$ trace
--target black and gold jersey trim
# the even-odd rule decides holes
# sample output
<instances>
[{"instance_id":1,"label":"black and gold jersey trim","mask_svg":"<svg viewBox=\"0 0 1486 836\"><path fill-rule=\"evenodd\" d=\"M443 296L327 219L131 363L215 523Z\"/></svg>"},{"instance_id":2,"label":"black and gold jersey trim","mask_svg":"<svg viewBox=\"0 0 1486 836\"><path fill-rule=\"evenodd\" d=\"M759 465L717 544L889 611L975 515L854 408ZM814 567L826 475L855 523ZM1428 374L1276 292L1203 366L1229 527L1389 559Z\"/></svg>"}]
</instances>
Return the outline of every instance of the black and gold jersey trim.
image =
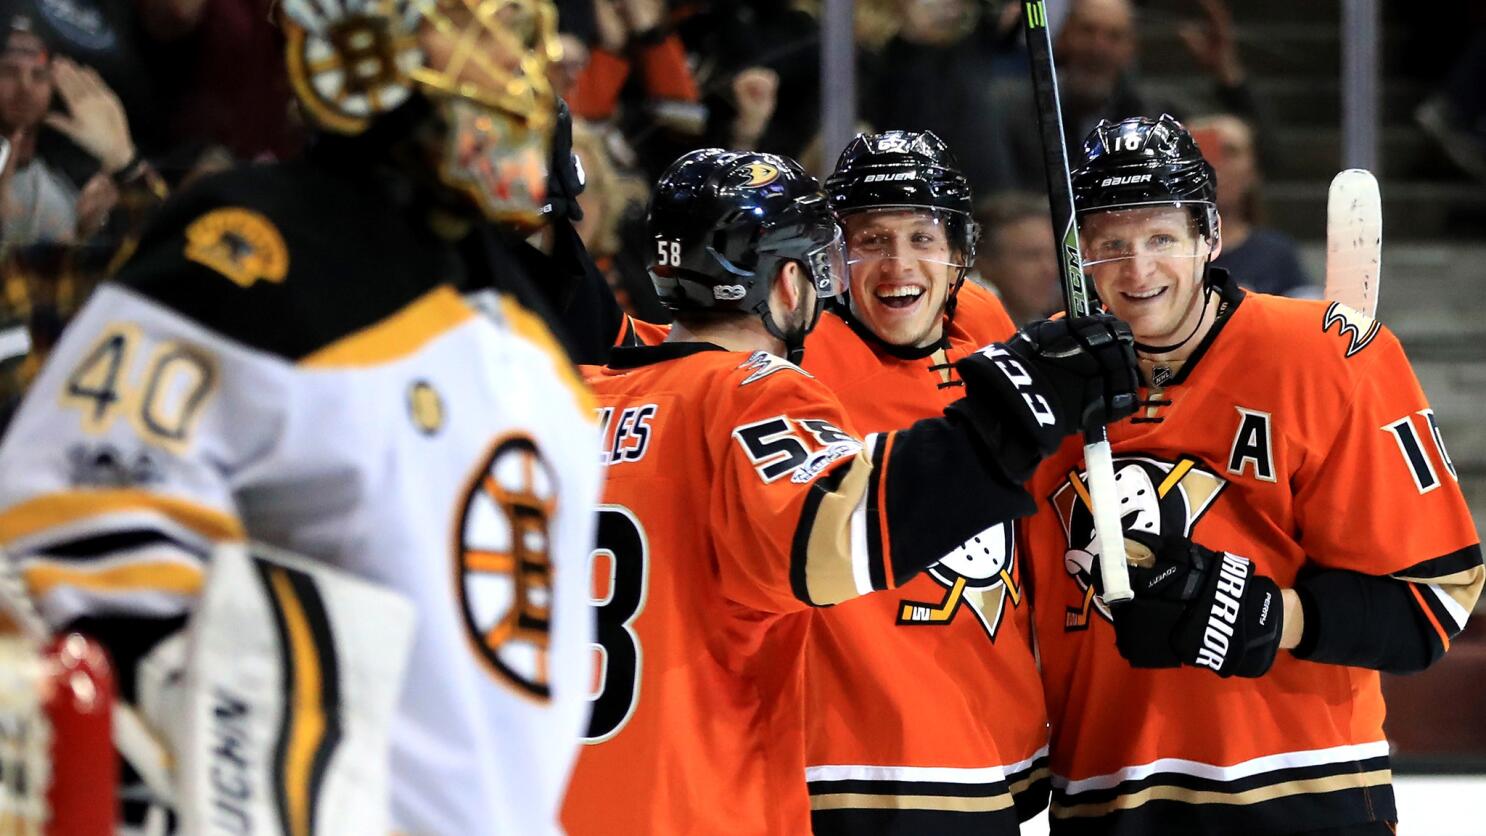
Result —
<instances>
[{"instance_id":1,"label":"black and gold jersey trim","mask_svg":"<svg viewBox=\"0 0 1486 836\"><path fill-rule=\"evenodd\" d=\"M1377 821L1396 821L1388 756L1380 755L1362 759L1278 769L1228 780L1175 772L1160 772L1109 787L1069 794L1065 788L1054 787L1051 809L1051 831L1054 836L1122 836L1155 833L1241 834L1299 832Z\"/></svg>"},{"instance_id":2,"label":"black and gold jersey trim","mask_svg":"<svg viewBox=\"0 0 1486 836\"><path fill-rule=\"evenodd\" d=\"M1050 771L1045 747L1041 754L1023 768L1008 768L1006 778L1008 788L1014 799L1018 821L1026 821L1048 808L1051 790Z\"/></svg>"},{"instance_id":3,"label":"black and gold jersey trim","mask_svg":"<svg viewBox=\"0 0 1486 836\"><path fill-rule=\"evenodd\" d=\"M988 780L935 780L937 769L867 770L866 774L880 772L890 777L820 777L819 772L808 783L812 812L812 826L815 836L919 836L930 833L951 836L1015 836L1019 831L1019 822L1039 811L1046 804L1046 760L1042 758L1014 773L1002 774L999 769L985 770ZM1039 780L1043 789L1042 804L1038 806L1031 797ZM1025 800L1018 797L1018 791L1028 796Z\"/></svg>"},{"instance_id":4,"label":"black and gold jersey trim","mask_svg":"<svg viewBox=\"0 0 1486 836\"><path fill-rule=\"evenodd\" d=\"M342 737L339 718L339 664L325 607L314 580L304 573L262 560L254 561L272 606L275 623L280 637L284 687L283 714L274 752L273 772L279 819L279 831L290 836L309 836L313 834L326 768Z\"/></svg>"}]
</instances>

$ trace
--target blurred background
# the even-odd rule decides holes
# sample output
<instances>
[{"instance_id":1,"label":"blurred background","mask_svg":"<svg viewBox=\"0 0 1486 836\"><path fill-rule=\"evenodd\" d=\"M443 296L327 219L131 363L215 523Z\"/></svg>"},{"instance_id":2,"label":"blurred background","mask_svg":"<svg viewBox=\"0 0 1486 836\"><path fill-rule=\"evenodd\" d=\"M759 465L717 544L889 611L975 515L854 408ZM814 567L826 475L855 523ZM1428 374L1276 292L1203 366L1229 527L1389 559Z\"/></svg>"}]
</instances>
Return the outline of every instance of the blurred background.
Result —
<instances>
[{"instance_id":1,"label":"blurred background","mask_svg":"<svg viewBox=\"0 0 1486 836\"><path fill-rule=\"evenodd\" d=\"M1344 166L1370 167L1382 182L1385 244L1380 319L1400 335L1432 402L1479 528L1486 527L1486 65L1486 4L1470 0L1417 3L1391 0L1048 0L1070 150L1100 118L1169 112L1187 122L1218 171L1226 266L1255 290L1314 297L1324 276L1326 184ZM588 177L579 232L624 305L640 319L664 320L645 273L644 204L653 177L685 150L713 145L787 153L822 174L855 130L932 129L954 147L975 189L984 235L974 277L997 291L1020 322L1061 306L1017 2L984 0L559 0L564 57L551 81L575 114L574 148ZM226 166L289 157L308 139L293 105L270 0L0 0L0 133L13 150L0 175L0 426L70 317L169 193ZM1478 684L1486 679L1486 619L1476 618L1441 665L1422 675L1387 683L1398 772L1410 775L1486 775L1486 719ZM1403 784L1405 833L1456 832L1406 823L1434 801L1412 802ZM1457 810L1459 786L1437 781L1421 792L1448 789Z\"/></svg>"}]
</instances>

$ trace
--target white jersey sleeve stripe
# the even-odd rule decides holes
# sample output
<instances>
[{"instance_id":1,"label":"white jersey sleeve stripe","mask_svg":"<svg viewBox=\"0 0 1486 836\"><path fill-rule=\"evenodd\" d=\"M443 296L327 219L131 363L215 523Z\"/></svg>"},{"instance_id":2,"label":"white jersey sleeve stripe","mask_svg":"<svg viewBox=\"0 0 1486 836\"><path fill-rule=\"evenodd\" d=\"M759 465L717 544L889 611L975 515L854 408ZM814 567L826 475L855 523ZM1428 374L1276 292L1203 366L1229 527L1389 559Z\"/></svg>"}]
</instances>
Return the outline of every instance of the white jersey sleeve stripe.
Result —
<instances>
[{"instance_id":1,"label":"white jersey sleeve stripe","mask_svg":"<svg viewBox=\"0 0 1486 836\"><path fill-rule=\"evenodd\" d=\"M1386 740L1347 745L1323 749L1273 754L1226 766L1175 758L1163 758L1144 764L1123 768L1114 772L1075 781L1058 775L1052 775L1052 786L1070 795L1113 788L1125 782L1143 779L1159 773L1173 773L1220 781L1235 781L1252 776L1284 769L1363 760L1389 755L1389 747Z\"/></svg>"}]
</instances>

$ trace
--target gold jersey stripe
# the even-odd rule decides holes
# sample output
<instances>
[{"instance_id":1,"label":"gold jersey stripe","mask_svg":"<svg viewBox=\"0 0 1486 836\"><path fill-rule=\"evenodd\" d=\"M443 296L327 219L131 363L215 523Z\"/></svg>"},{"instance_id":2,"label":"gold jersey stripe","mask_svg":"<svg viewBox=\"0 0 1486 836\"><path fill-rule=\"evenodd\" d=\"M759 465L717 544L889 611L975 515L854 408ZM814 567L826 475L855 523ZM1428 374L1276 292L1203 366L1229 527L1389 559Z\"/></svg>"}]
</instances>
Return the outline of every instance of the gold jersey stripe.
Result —
<instances>
[{"instance_id":1,"label":"gold jersey stripe","mask_svg":"<svg viewBox=\"0 0 1486 836\"><path fill-rule=\"evenodd\" d=\"M552 362L558 378L573 394L580 412L590 421L596 422L597 403L590 389L579 376L571 361L553 337L546 324L537 316L508 296L500 295L501 312L519 336L524 338L548 355Z\"/></svg>"},{"instance_id":2,"label":"gold jersey stripe","mask_svg":"<svg viewBox=\"0 0 1486 836\"><path fill-rule=\"evenodd\" d=\"M1015 802L1010 793L1005 792L985 797L969 797L926 795L883 795L863 793L831 793L811 796L811 808L816 811L833 810L866 809L927 810L961 812L992 812L1012 808Z\"/></svg>"},{"instance_id":3,"label":"gold jersey stripe","mask_svg":"<svg viewBox=\"0 0 1486 836\"><path fill-rule=\"evenodd\" d=\"M1437 586L1467 613L1472 612L1480 597L1486 580L1486 566L1476 565L1464 570L1440 577L1428 578L1399 573L1391 577L1414 584Z\"/></svg>"},{"instance_id":4,"label":"gold jersey stripe","mask_svg":"<svg viewBox=\"0 0 1486 836\"><path fill-rule=\"evenodd\" d=\"M33 564L22 571L22 577L33 596L41 598L60 587L76 588L108 593L151 592L191 596L198 595L202 589L204 577L201 569L180 563L157 561L141 561L90 571L84 568L65 567L52 563Z\"/></svg>"},{"instance_id":5,"label":"gold jersey stripe","mask_svg":"<svg viewBox=\"0 0 1486 836\"><path fill-rule=\"evenodd\" d=\"M287 805L291 836L309 836L313 830L311 787L311 774L315 756L324 740L327 723L323 704L322 661L311 633L312 628L297 594L282 568L272 568L269 573L270 584L283 615L293 675L291 702L287 709L292 712L291 726L282 762L283 788Z\"/></svg>"},{"instance_id":6,"label":"gold jersey stripe","mask_svg":"<svg viewBox=\"0 0 1486 836\"><path fill-rule=\"evenodd\" d=\"M0 545L8 544L25 537L87 518L122 512L142 512L160 515L213 541L241 541L245 536L240 521L216 509L187 500L135 489L101 489L68 491L42 496L16 505L0 514Z\"/></svg>"},{"instance_id":7,"label":"gold jersey stripe","mask_svg":"<svg viewBox=\"0 0 1486 836\"><path fill-rule=\"evenodd\" d=\"M1134 809L1152 801L1176 801L1189 804L1238 805L1249 805L1302 794L1321 794L1344 790L1387 785L1391 783L1391 770L1383 769L1364 773L1353 773L1278 783L1239 792L1226 792L1211 790L1195 790L1168 785L1154 786L1104 802L1070 805L1053 804L1050 811L1053 818L1093 817L1107 815L1116 811Z\"/></svg>"},{"instance_id":8,"label":"gold jersey stripe","mask_svg":"<svg viewBox=\"0 0 1486 836\"><path fill-rule=\"evenodd\" d=\"M841 603L859 595L854 577L851 525L853 513L868 492L874 474L871 464L863 453L859 453L849 465L837 488L821 498L811 525L804 557L805 586L811 603L818 605Z\"/></svg>"},{"instance_id":9,"label":"gold jersey stripe","mask_svg":"<svg viewBox=\"0 0 1486 836\"><path fill-rule=\"evenodd\" d=\"M391 316L348 335L301 359L298 364L303 367L321 369L373 366L393 362L414 353L432 340L475 316L475 311L450 287L442 286L430 291Z\"/></svg>"},{"instance_id":10,"label":"gold jersey stripe","mask_svg":"<svg viewBox=\"0 0 1486 836\"><path fill-rule=\"evenodd\" d=\"M1038 781L1047 780L1050 775L1050 771L1048 767L1044 766L1035 769L1023 777L1009 784L1008 790L1014 795L1022 793L1028 790L1032 784Z\"/></svg>"}]
</instances>

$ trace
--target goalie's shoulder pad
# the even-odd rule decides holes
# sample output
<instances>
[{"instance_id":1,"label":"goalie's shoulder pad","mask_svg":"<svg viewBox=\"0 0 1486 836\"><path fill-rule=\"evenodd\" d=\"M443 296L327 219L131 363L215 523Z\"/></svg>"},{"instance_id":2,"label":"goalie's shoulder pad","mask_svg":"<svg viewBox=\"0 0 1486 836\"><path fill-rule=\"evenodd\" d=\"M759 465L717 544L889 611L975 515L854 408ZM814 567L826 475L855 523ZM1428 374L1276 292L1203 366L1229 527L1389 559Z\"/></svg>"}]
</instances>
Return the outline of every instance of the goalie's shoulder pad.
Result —
<instances>
[{"instance_id":1,"label":"goalie's shoulder pad","mask_svg":"<svg viewBox=\"0 0 1486 836\"><path fill-rule=\"evenodd\" d=\"M207 178L171 199L148 227L135 250L116 275L115 281L217 332L253 348L296 360L396 313L450 277L450 248L406 220L384 187L369 179L358 180L324 165L301 161L280 164L244 166Z\"/></svg>"}]
</instances>

